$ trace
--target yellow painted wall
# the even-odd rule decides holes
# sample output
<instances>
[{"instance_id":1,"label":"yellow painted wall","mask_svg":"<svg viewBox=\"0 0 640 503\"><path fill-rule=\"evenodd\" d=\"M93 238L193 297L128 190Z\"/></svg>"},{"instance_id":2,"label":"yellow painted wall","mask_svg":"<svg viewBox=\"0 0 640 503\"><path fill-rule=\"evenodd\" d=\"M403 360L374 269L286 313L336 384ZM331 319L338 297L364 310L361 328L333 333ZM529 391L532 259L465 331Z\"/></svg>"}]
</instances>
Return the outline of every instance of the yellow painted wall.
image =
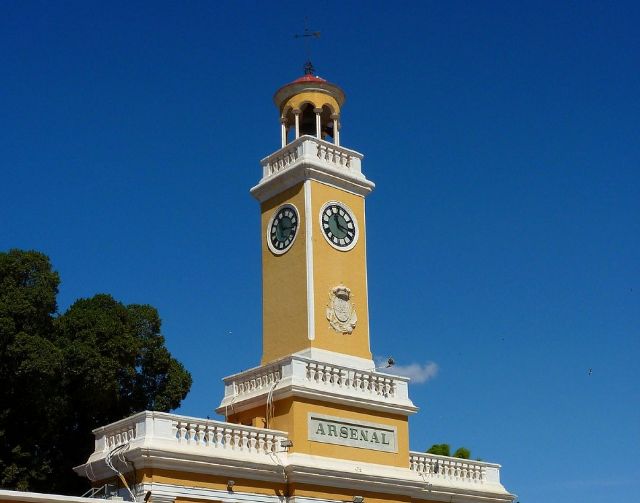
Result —
<instances>
[{"instance_id":1,"label":"yellow painted wall","mask_svg":"<svg viewBox=\"0 0 640 503\"><path fill-rule=\"evenodd\" d=\"M285 431L289 433L289 439L293 441L293 447L290 451L320 456L403 467L409 467L409 441L408 418L404 416L377 412L345 406L298 398L289 398L275 401L275 413L269 428ZM389 426L395 426L397 430L397 453L393 453L318 442L308 440L308 412L343 418L377 423ZM265 406L241 412L229 417L229 421L245 424L250 424L253 417L265 417Z\"/></svg>"},{"instance_id":2,"label":"yellow painted wall","mask_svg":"<svg viewBox=\"0 0 640 503\"><path fill-rule=\"evenodd\" d=\"M309 346L308 331L306 289L305 212L303 183L287 190L262 204L261 229L263 284L263 364L303 349ZM293 204L298 210L300 221L295 241L287 252L281 255L276 255L271 252L266 242L266 233L270 218L279 206L285 202Z\"/></svg>"},{"instance_id":3,"label":"yellow painted wall","mask_svg":"<svg viewBox=\"0 0 640 503\"><path fill-rule=\"evenodd\" d=\"M411 502L412 500L409 496L395 495L385 495L378 493L360 490L350 491L343 489L333 489L322 486L318 486L302 485L296 486L292 484L290 491L291 496L310 497L332 500L338 502L348 502L353 501L353 496L363 496L366 503L392 503ZM419 500L425 503L428 503L424 500Z\"/></svg>"},{"instance_id":4,"label":"yellow painted wall","mask_svg":"<svg viewBox=\"0 0 640 503\"><path fill-rule=\"evenodd\" d=\"M317 91L306 91L295 95L280 107L281 113L285 112L290 109L300 109L303 103L310 102L317 108L322 108L323 105L328 105L333 113L340 113L340 108L336 100L329 94Z\"/></svg>"},{"instance_id":5,"label":"yellow painted wall","mask_svg":"<svg viewBox=\"0 0 640 503\"><path fill-rule=\"evenodd\" d=\"M364 197L353 194L312 180L311 185L312 213L314 221L313 243L315 315L315 340L312 346L324 349L370 359L368 305L366 275L366 230ZM319 213L323 205L330 200L336 200L347 205L355 215L359 229L359 237L356 245L350 251L340 251L332 247L323 236L319 221ZM330 289L342 283L350 288L358 319L356 327L352 334L341 334L332 329L326 317L326 310L329 300Z\"/></svg>"}]
</instances>

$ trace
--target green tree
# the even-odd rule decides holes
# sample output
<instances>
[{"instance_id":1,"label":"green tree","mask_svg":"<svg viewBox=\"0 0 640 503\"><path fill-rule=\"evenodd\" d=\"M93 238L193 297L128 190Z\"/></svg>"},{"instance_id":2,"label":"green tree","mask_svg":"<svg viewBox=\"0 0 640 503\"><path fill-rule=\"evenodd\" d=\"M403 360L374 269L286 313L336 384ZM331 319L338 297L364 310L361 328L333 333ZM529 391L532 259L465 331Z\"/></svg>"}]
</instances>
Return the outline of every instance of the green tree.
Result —
<instances>
[{"instance_id":1,"label":"green tree","mask_svg":"<svg viewBox=\"0 0 640 503\"><path fill-rule=\"evenodd\" d=\"M0 486L25 490L35 486L52 474L55 464L55 441L59 433L56 428L64 414L65 402L59 391L63 357L62 352L55 344L53 334L53 316L57 309L56 298L60 278L52 269L48 257L40 253L12 250L6 253L0 253L0 458Z\"/></svg>"},{"instance_id":2,"label":"green tree","mask_svg":"<svg viewBox=\"0 0 640 503\"><path fill-rule=\"evenodd\" d=\"M450 444L434 444L425 452L432 454L447 456L450 456ZM470 459L471 454L469 449L464 447L460 447L454 452L453 457L457 458L466 459Z\"/></svg>"},{"instance_id":3,"label":"green tree","mask_svg":"<svg viewBox=\"0 0 640 503\"><path fill-rule=\"evenodd\" d=\"M427 453L446 456L450 456L450 448L449 444L433 444L427 451Z\"/></svg>"},{"instance_id":4,"label":"green tree","mask_svg":"<svg viewBox=\"0 0 640 503\"><path fill-rule=\"evenodd\" d=\"M464 447L460 447L454 452L453 457L457 458L466 459L470 459L471 454L469 449L468 449Z\"/></svg>"},{"instance_id":5,"label":"green tree","mask_svg":"<svg viewBox=\"0 0 640 503\"><path fill-rule=\"evenodd\" d=\"M191 376L166 348L161 331L161 321L156 309L147 305L125 305L104 294L76 301L63 315L55 316L58 279L47 257L39 253L14 250L0 254L0 373L0 381L12 384L1 391L2 407L0 414L0 486L77 494L86 487L86 482L71 471L72 467L84 462L93 449L92 429L145 409L167 411L178 407L191 387Z\"/></svg>"}]
</instances>

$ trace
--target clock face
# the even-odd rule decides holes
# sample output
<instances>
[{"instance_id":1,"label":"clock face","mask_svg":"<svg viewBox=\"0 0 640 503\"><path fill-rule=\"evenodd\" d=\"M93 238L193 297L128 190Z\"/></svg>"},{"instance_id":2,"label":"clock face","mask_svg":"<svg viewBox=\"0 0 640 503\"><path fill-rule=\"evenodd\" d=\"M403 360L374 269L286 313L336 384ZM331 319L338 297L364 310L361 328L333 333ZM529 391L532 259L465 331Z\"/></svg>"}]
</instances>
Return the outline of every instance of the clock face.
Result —
<instances>
[{"instance_id":1,"label":"clock face","mask_svg":"<svg viewBox=\"0 0 640 503\"><path fill-rule=\"evenodd\" d=\"M352 212L345 204L335 201L330 201L322 207L320 215L320 222L324 237L335 248L344 251L352 249L356 244L358 237L358 225Z\"/></svg>"},{"instance_id":2,"label":"clock face","mask_svg":"<svg viewBox=\"0 0 640 503\"><path fill-rule=\"evenodd\" d=\"M299 227L299 218L297 209L292 204L285 204L276 209L270 220L267 230L267 242L270 249L273 253L278 255L284 253L290 248L294 241Z\"/></svg>"}]
</instances>

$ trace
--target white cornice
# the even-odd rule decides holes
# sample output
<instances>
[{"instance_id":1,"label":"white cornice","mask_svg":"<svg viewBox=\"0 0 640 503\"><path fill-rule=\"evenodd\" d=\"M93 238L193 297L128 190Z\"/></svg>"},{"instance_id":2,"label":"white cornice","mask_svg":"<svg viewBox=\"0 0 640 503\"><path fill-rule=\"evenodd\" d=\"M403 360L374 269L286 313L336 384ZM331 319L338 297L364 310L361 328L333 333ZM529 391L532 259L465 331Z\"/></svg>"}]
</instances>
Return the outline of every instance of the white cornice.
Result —
<instances>
[{"instance_id":1,"label":"white cornice","mask_svg":"<svg viewBox=\"0 0 640 503\"><path fill-rule=\"evenodd\" d=\"M94 503L97 501L93 498L77 497L62 495L42 493L15 491L0 489L0 501L14 501L36 503L53 503L57 502L62 503Z\"/></svg>"},{"instance_id":2,"label":"white cornice","mask_svg":"<svg viewBox=\"0 0 640 503\"><path fill-rule=\"evenodd\" d=\"M403 415L414 414L418 409L408 397L408 378L379 372L371 368L367 369L348 367L343 365L314 360L295 354L271 363L225 378L225 396L216 411L228 417L229 413L235 413L265 404L269 393L277 400L293 396L363 409Z\"/></svg>"},{"instance_id":3,"label":"white cornice","mask_svg":"<svg viewBox=\"0 0 640 503\"><path fill-rule=\"evenodd\" d=\"M373 190L375 184L367 179L361 171L361 162L363 155L359 153L310 136L302 136L261 161L263 168L263 176L259 183L251 189L250 193L261 202L265 201L291 187L307 180L314 180L364 197Z\"/></svg>"},{"instance_id":4,"label":"white cornice","mask_svg":"<svg viewBox=\"0 0 640 503\"><path fill-rule=\"evenodd\" d=\"M147 469L173 471L184 484L177 486L182 491L190 491L194 473L232 479L242 479L266 482L281 488L287 482L345 489L345 492L364 491L410 496L415 499L426 499L436 501L455 501L461 503L510 503L514 498L500 483L499 465L414 452L410 453L406 466L402 467L310 455L288 451L283 445L288 435L284 432L171 414L146 411L103 428L96 430L96 449L85 464L75 468L77 473L94 481L112 480L116 475L106 464L107 457L122 473ZM171 501L172 492L166 492L156 498L163 502ZM42 500L31 499L36 503L56 500L44 495ZM184 493L173 491L176 497Z\"/></svg>"}]
</instances>

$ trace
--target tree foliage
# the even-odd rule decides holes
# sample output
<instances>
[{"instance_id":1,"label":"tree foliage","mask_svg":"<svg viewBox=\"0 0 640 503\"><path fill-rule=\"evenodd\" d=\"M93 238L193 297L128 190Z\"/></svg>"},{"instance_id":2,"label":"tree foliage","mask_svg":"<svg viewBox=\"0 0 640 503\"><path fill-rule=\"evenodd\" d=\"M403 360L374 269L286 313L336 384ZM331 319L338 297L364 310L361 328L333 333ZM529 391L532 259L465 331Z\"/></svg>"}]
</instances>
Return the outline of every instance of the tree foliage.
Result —
<instances>
[{"instance_id":1,"label":"tree foliage","mask_svg":"<svg viewBox=\"0 0 640 503\"><path fill-rule=\"evenodd\" d=\"M427 453L445 456L451 456L450 451L450 445L445 443L441 444L434 444L426 451ZM463 459L470 459L471 454L470 450L464 447L460 447L453 453L453 457Z\"/></svg>"},{"instance_id":2,"label":"tree foliage","mask_svg":"<svg viewBox=\"0 0 640 503\"><path fill-rule=\"evenodd\" d=\"M433 444L427 451L427 453L445 456L450 456L450 448L449 444Z\"/></svg>"},{"instance_id":3,"label":"tree foliage","mask_svg":"<svg viewBox=\"0 0 640 503\"><path fill-rule=\"evenodd\" d=\"M45 254L13 250L0 254L0 448L0 487L73 494L81 492L86 483L72 472L71 468L86 461L93 448L92 429L145 409L167 411L178 407L191 386L191 376L167 350L161 331L161 321L156 309L147 305L125 305L104 294L76 301L63 315L55 315L59 278Z\"/></svg>"},{"instance_id":4,"label":"tree foliage","mask_svg":"<svg viewBox=\"0 0 640 503\"><path fill-rule=\"evenodd\" d=\"M460 447L454 452L453 457L463 459L470 459L471 454L469 449L468 449L464 447Z\"/></svg>"}]
</instances>

